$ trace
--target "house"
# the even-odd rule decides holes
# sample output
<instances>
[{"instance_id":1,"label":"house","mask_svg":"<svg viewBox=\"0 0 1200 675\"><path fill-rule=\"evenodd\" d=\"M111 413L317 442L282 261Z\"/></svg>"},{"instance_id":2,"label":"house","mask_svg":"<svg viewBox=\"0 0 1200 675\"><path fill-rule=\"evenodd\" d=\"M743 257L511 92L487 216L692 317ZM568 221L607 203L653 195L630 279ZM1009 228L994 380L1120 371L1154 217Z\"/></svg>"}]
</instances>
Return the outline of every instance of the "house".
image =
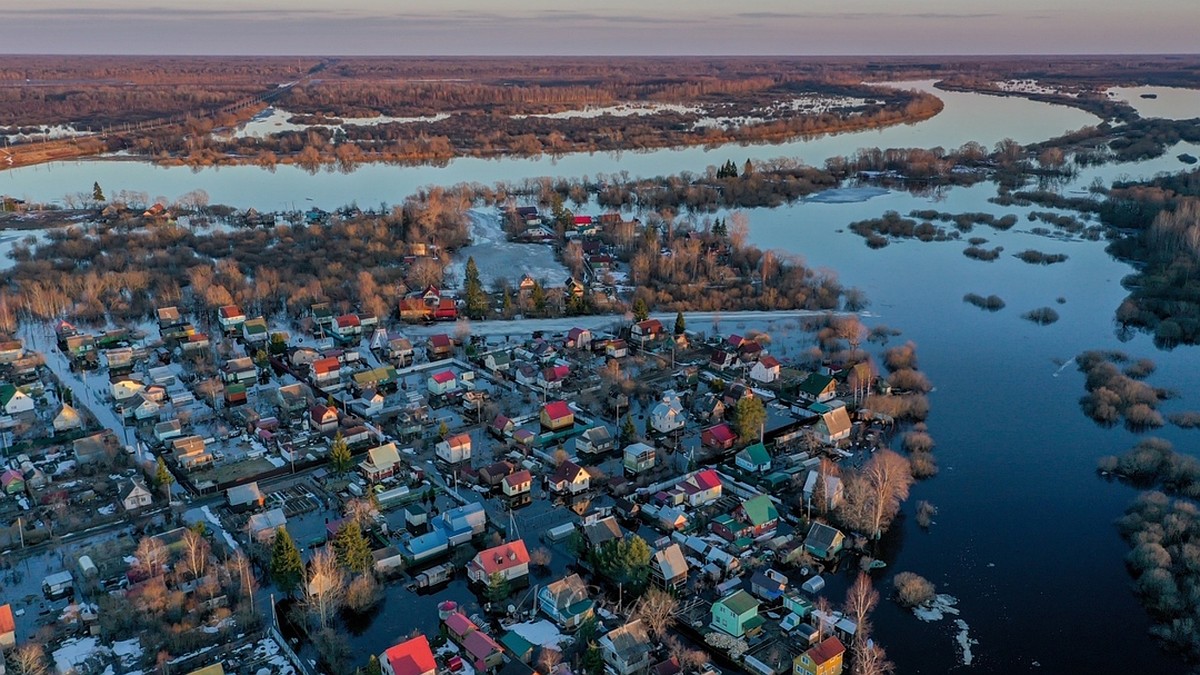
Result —
<instances>
[{"instance_id":1,"label":"house","mask_svg":"<svg viewBox=\"0 0 1200 675\"><path fill-rule=\"evenodd\" d=\"M718 422L724 418L726 407L723 397L713 393L707 393L696 402L694 407L697 415L700 419L712 422Z\"/></svg>"},{"instance_id":2,"label":"house","mask_svg":"<svg viewBox=\"0 0 1200 675\"><path fill-rule=\"evenodd\" d=\"M735 465L740 469L748 473L764 473L769 472L772 466L772 460L763 443L760 442L747 447L737 453L735 457Z\"/></svg>"},{"instance_id":3,"label":"house","mask_svg":"<svg viewBox=\"0 0 1200 675\"><path fill-rule=\"evenodd\" d=\"M487 583L492 574L499 574L509 581L519 579L528 575L530 558L523 540L518 540L487 549L478 553L466 566L467 576L470 581L478 583Z\"/></svg>"},{"instance_id":4,"label":"house","mask_svg":"<svg viewBox=\"0 0 1200 675\"><path fill-rule=\"evenodd\" d=\"M740 519L751 527L750 536L755 538L775 532L779 518L779 513L774 503L768 495L759 495L746 500L736 508L736 513Z\"/></svg>"},{"instance_id":5,"label":"house","mask_svg":"<svg viewBox=\"0 0 1200 675\"><path fill-rule=\"evenodd\" d=\"M352 379L355 389L361 392L366 389L377 389L394 390L398 377L395 367L388 365L361 371L353 374Z\"/></svg>"},{"instance_id":6,"label":"house","mask_svg":"<svg viewBox=\"0 0 1200 675\"><path fill-rule=\"evenodd\" d=\"M241 405L245 405L248 401L248 393L245 384L233 383L225 387L223 395L224 400L227 407L233 407Z\"/></svg>"},{"instance_id":7,"label":"house","mask_svg":"<svg viewBox=\"0 0 1200 675\"><path fill-rule=\"evenodd\" d=\"M489 432L497 438L502 439L507 435L512 433L515 427L515 423L509 418L503 415L497 415L488 428Z\"/></svg>"},{"instance_id":8,"label":"house","mask_svg":"<svg viewBox=\"0 0 1200 675\"><path fill-rule=\"evenodd\" d=\"M301 413L309 407L310 401L310 391L307 385L299 382L280 386L276 392L276 403L284 417L289 417Z\"/></svg>"},{"instance_id":9,"label":"house","mask_svg":"<svg viewBox=\"0 0 1200 675\"><path fill-rule=\"evenodd\" d=\"M774 602L783 597L788 585L788 578L783 574L775 570L768 568L755 571L751 579L751 594L767 602Z\"/></svg>"},{"instance_id":10,"label":"house","mask_svg":"<svg viewBox=\"0 0 1200 675\"><path fill-rule=\"evenodd\" d=\"M309 420L309 428L324 434L331 434L337 430L340 417L338 410L334 407L319 404L314 406L310 409Z\"/></svg>"},{"instance_id":11,"label":"house","mask_svg":"<svg viewBox=\"0 0 1200 675\"><path fill-rule=\"evenodd\" d=\"M652 469L656 463L656 453L655 448L644 443L639 442L627 446L623 452L623 466L626 473L636 475Z\"/></svg>"},{"instance_id":12,"label":"house","mask_svg":"<svg viewBox=\"0 0 1200 675\"><path fill-rule=\"evenodd\" d=\"M401 466L401 460L395 444L391 442L369 449L366 457L358 466L360 472L371 482L377 482L392 477Z\"/></svg>"},{"instance_id":13,"label":"house","mask_svg":"<svg viewBox=\"0 0 1200 675\"><path fill-rule=\"evenodd\" d=\"M722 395L724 403L727 409L734 406L743 399L754 397L754 393L751 388L740 382L732 382L727 386Z\"/></svg>"},{"instance_id":14,"label":"house","mask_svg":"<svg viewBox=\"0 0 1200 675\"><path fill-rule=\"evenodd\" d=\"M487 672L500 667L504 662L504 654L502 646L487 634L479 630L470 632L462 641L461 646L468 656L476 672Z\"/></svg>"},{"instance_id":15,"label":"house","mask_svg":"<svg viewBox=\"0 0 1200 675\"><path fill-rule=\"evenodd\" d=\"M798 397L809 402L824 402L836 398L836 381L832 376L818 373L811 373L799 384L797 392Z\"/></svg>"},{"instance_id":16,"label":"house","mask_svg":"<svg viewBox=\"0 0 1200 675\"><path fill-rule=\"evenodd\" d=\"M845 535L837 529L819 522L814 522L810 528L804 543L806 550L815 557L822 560L828 560L833 558L843 549L845 541Z\"/></svg>"},{"instance_id":17,"label":"house","mask_svg":"<svg viewBox=\"0 0 1200 675\"><path fill-rule=\"evenodd\" d=\"M10 364L18 360L23 356L24 352L23 342L20 340L4 340L0 339L0 363Z\"/></svg>"},{"instance_id":18,"label":"house","mask_svg":"<svg viewBox=\"0 0 1200 675\"><path fill-rule=\"evenodd\" d=\"M631 338L636 341L643 347L649 342L656 340L664 334L664 329L662 323L656 319L647 319L647 320L636 323L631 326L630 333Z\"/></svg>"},{"instance_id":19,"label":"house","mask_svg":"<svg viewBox=\"0 0 1200 675\"><path fill-rule=\"evenodd\" d=\"M632 675L645 672L650 668L652 645L647 631L641 620L635 620L606 633L599 641L604 662L617 675Z\"/></svg>"},{"instance_id":20,"label":"house","mask_svg":"<svg viewBox=\"0 0 1200 675\"><path fill-rule=\"evenodd\" d=\"M265 498L256 481L245 484L229 488L226 492L227 503L233 512L241 512L259 509L265 504Z\"/></svg>"},{"instance_id":21,"label":"house","mask_svg":"<svg viewBox=\"0 0 1200 675\"><path fill-rule=\"evenodd\" d=\"M428 640L423 634L389 648L379 658L381 667L385 675L437 675L437 665Z\"/></svg>"},{"instance_id":22,"label":"house","mask_svg":"<svg viewBox=\"0 0 1200 675\"><path fill-rule=\"evenodd\" d=\"M578 298L583 296L586 290L586 286L581 282L572 276L573 277L568 277L564 283L564 291L567 296L574 298Z\"/></svg>"},{"instance_id":23,"label":"house","mask_svg":"<svg viewBox=\"0 0 1200 675\"><path fill-rule=\"evenodd\" d=\"M449 358L453 355L453 343L448 335L444 334L434 334L428 339L427 346L427 354L430 361L439 360Z\"/></svg>"},{"instance_id":24,"label":"house","mask_svg":"<svg viewBox=\"0 0 1200 675\"><path fill-rule=\"evenodd\" d=\"M501 351L497 351L486 354L483 361L485 368L495 373L506 372L510 369L512 361L511 356L509 352Z\"/></svg>"},{"instance_id":25,"label":"house","mask_svg":"<svg viewBox=\"0 0 1200 675\"><path fill-rule=\"evenodd\" d=\"M515 467L512 463L505 461L498 461L484 467L478 471L478 477L480 485L492 488L496 487L502 484L503 480L514 472Z\"/></svg>"},{"instance_id":26,"label":"house","mask_svg":"<svg viewBox=\"0 0 1200 675\"><path fill-rule=\"evenodd\" d=\"M312 363L310 367L310 378L315 386L324 389L330 389L332 385L340 383L342 365L341 360L336 357L325 357L317 360Z\"/></svg>"},{"instance_id":27,"label":"house","mask_svg":"<svg viewBox=\"0 0 1200 675\"><path fill-rule=\"evenodd\" d=\"M251 538L261 544L269 545L274 539L275 535L279 528L286 527L287 520L282 508L275 508L264 512L251 515L247 522L246 529Z\"/></svg>"},{"instance_id":28,"label":"house","mask_svg":"<svg viewBox=\"0 0 1200 675\"><path fill-rule=\"evenodd\" d=\"M815 433L822 442L830 445L835 444L842 440L849 438L852 430L852 423L847 410L845 406L830 407L820 406L825 409L819 413L820 417L814 427ZM819 404L813 404L815 408Z\"/></svg>"},{"instance_id":29,"label":"house","mask_svg":"<svg viewBox=\"0 0 1200 675\"><path fill-rule=\"evenodd\" d=\"M760 382L769 384L778 380L780 374L781 366L780 362L772 356L767 355L760 358L751 369L749 375L751 379Z\"/></svg>"},{"instance_id":30,"label":"house","mask_svg":"<svg viewBox=\"0 0 1200 675\"><path fill-rule=\"evenodd\" d=\"M331 328L332 335L337 339L343 342L355 342L362 337L362 326L359 316L355 314L347 314L336 317Z\"/></svg>"},{"instance_id":31,"label":"house","mask_svg":"<svg viewBox=\"0 0 1200 675\"><path fill-rule=\"evenodd\" d=\"M487 521L486 513L482 505L476 502L472 502L444 512L434 520L434 527L444 534L443 541L452 546L457 546L484 532Z\"/></svg>"},{"instance_id":32,"label":"house","mask_svg":"<svg viewBox=\"0 0 1200 675\"><path fill-rule=\"evenodd\" d=\"M604 344L604 352L607 358L614 359L618 359L625 358L628 354L628 347L626 341L619 339L608 340Z\"/></svg>"},{"instance_id":33,"label":"house","mask_svg":"<svg viewBox=\"0 0 1200 675\"><path fill-rule=\"evenodd\" d=\"M5 494L12 495L23 493L25 490L25 482L23 474L19 471L15 469L7 469L0 476L0 488Z\"/></svg>"},{"instance_id":34,"label":"house","mask_svg":"<svg viewBox=\"0 0 1200 675\"><path fill-rule=\"evenodd\" d=\"M711 626L737 638L753 634L760 630L765 621L758 613L760 602L748 593L740 589L713 603L711 610Z\"/></svg>"},{"instance_id":35,"label":"house","mask_svg":"<svg viewBox=\"0 0 1200 675\"><path fill-rule=\"evenodd\" d=\"M227 305L219 308L218 313L218 320L223 332L227 334L239 332L246 319L244 312L237 305Z\"/></svg>"},{"instance_id":36,"label":"house","mask_svg":"<svg viewBox=\"0 0 1200 675\"><path fill-rule=\"evenodd\" d=\"M666 434L680 429L686 424L686 417L681 399L675 391L668 391L663 394L661 401L652 408L650 422L651 427L660 433Z\"/></svg>"},{"instance_id":37,"label":"house","mask_svg":"<svg viewBox=\"0 0 1200 675\"><path fill-rule=\"evenodd\" d=\"M138 479L134 478L129 481L119 493L119 498L125 511L133 511L148 506L152 503L152 493Z\"/></svg>"},{"instance_id":38,"label":"house","mask_svg":"<svg viewBox=\"0 0 1200 675\"><path fill-rule=\"evenodd\" d=\"M736 353L717 348L710 357L709 364L712 369L719 370L725 370L731 368L736 362Z\"/></svg>"},{"instance_id":39,"label":"house","mask_svg":"<svg viewBox=\"0 0 1200 675\"><path fill-rule=\"evenodd\" d=\"M242 325L242 339L249 345L264 345L268 340L269 336L267 323L265 319L261 317L245 320Z\"/></svg>"},{"instance_id":40,"label":"house","mask_svg":"<svg viewBox=\"0 0 1200 675\"><path fill-rule=\"evenodd\" d=\"M453 321L457 319L458 315L458 309L457 304L453 298L445 297L441 297L433 310L433 319L441 321Z\"/></svg>"},{"instance_id":41,"label":"house","mask_svg":"<svg viewBox=\"0 0 1200 675\"><path fill-rule=\"evenodd\" d=\"M728 423L721 423L702 430L701 441L704 446L716 450L730 450L736 442L737 436Z\"/></svg>"},{"instance_id":42,"label":"house","mask_svg":"<svg viewBox=\"0 0 1200 675\"><path fill-rule=\"evenodd\" d=\"M606 426L599 425L588 429L574 440L575 450L577 454L597 455L609 452L615 448L615 441Z\"/></svg>"},{"instance_id":43,"label":"house","mask_svg":"<svg viewBox=\"0 0 1200 675\"><path fill-rule=\"evenodd\" d=\"M402 336L393 336L388 339L387 348L387 353L388 359L394 363L397 367L406 367L412 364L414 357L414 349L410 340Z\"/></svg>"},{"instance_id":44,"label":"house","mask_svg":"<svg viewBox=\"0 0 1200 675\"><path fill-rule=\"evenodd\" d=\"M540 414L541 423L543 428L553 431L557 431L574 426L574 413L566 401L561 401L548 402L543 408Z\"/></svg>"},{"instance_id":45,"label":"house","mask_svg":"<svg viewBox=\"0 0 1200 675\"><path fill-rule=\"evenodd\" d=\"M154 437L159 443L163 444L172 439L182 436L182 422L178 419L172 419L154 425Z\"/></svg>"},{"instance_id":46,"label":"house","mask_svg":"<svg viewBox=\"0 0 1200 675\"><path fill-rule=\"evenodd\" d=\"M126 379L115 382L110 385L110 393L114 401L119 403L131 399L141 393L144 388L143 384L130 380ZM0 386L0 402L5 401L4 392L8 390L11 385ZM19 394L21 397L25 394ZM7 411L7 403L5 407Z\"/></svg>"},{"instance_id":47,"label":"house","mask_svg":"<svg viewBox=\"0 0 1200 675\"><path fill-rule=\"evenodd\" d=\"M719 500L722 494L722 484L716 471L712 469L706 469L694 473L686 478L681 484L687 503L693 507L699 507Z\"/></svg>"},{"instance_id":48,"label":"house","mask_svg":"<svg viewBox=\"0 0 1200 675\"><path fill-rule=\"evenodd\" d=\"M555 470L548 480L548 485L551 492L562 494L576 494L586 491L590 488L590 475L585 469L569 460L564 460Z\"/></svg>"},{"instance_id":49,"label":"house","mask_svg":"<svg viewBox=\"0 0 1200 675\"><path fill-rule=\"evenodd\" d=\"M586 585L578 574L572 574L539 589L538 595L538 606L540 610L562 628L569 630L575 628L594 615L594 603L589 596Z\"/></svg>"},{"instance_id":50,"label":"house","mask_svg":"<svg viewBox=\"0 0 1200 675\"><path fill-rule=\"evenodd\" d=\"M80 466L90 465L100 461L106 457L114 454L119 448L119 443L109 430L78 439L72 442L74 456Z\"/></svg>"},{"instance_id":51,"label":"house","mask_svg":"<svg viewBox=\"0 0 1200 675\"><path fill-rule=\"evenodd\" d=\"M592 332L584 328L575 327L568 332L566 342L566 347L570 349L585 350L590 349L593 337Z\"/></svg>"},{"instance_id":52,"label":"house","mask_svg":"<svg viewBox=\"0 0 1200 675\"><path fill-rule=\"evenodd\" d=\"M669 590L678 590L685 586L688 578L689 567L681 548L678 543L673 543L655 552L651 566L651 579L658 587Z\"/></svg>"},{"instance_id":53,"label":"house","mask_svg":"<svg viewBox=\"0 0 1200 675\"><path fill-rule=\"evenodd\" d=\"M449 436L435 445L436 456L445 463L456 464L470 460L472 453L472 442L470 436L464 433Z\"/></svg>"},{"instance_id":54,"label":"house","mask_svg":"<svg viewBox=\"0 0 1200 675\"><path fill-rule=\"evenodd\" d=\"M82 419L76 410L68 404L64 403L61 409L54 419L52 423L55 432L60 433L82 428L83 424Z\"/></svg>"},{"instance_id":55,"label":"house","mask_svg":"<svg viewBox=\"0 0 1200 675\"><path fill-rule=\"evenodd\" d=\"M0 650L8 650L16 646L15 622L13 613L10 604L0 605Z\"/></svg>"},{"instance_id":56,"label":"house","mask_svg":"<svg viewBox=\"0 0 1200 675\"><path fill-rule=\"evenodd\" d=\"M825 482L823 504L818 505L819 510L829 511L838 507L842 502L844 495L843 483L838 476L828 475L824 477ZM803 488L805 503L812 507L820 479L820 472L814 470L808 472Z\"/></svg>"},{"instance_id":57,"label":"house","mask_svg":"<svg viewBox=\"0 0 1200 675\"><path fill-rule=\"evenodd\" d=\"M566 378L569 374L569 367L565 365L552 365L542 369L538 375L537 382L537 386L544 390L557 389L561 389Z\"/></svg>"},{"instance_id":58,"label":"house","mask_svg":"<svg viewBox=\"0 0 1200 675\"><path fill-rule=\"evenodd\" d=\"M203 438L196 435L176 438L171 441L172 457L179 466L186 471L190 471L203 468L213 463L214 457L208 450Z\"/></svg>"},{"instance_id":59,"label":"house","mask_svg":"<svg viewBox=\"0 0 1200 675\"><path fill-rule=\"evenodd\" d=\"M507 497L514 497L531 492L532 476L530 471L526 470L520 470L504 477L501 484L503 494Z\"/></svg>"},{"instance_id":60,"label":"house","mask_svg":"<svg viewBox=\"0 0 1200 675\"><path fill-rule=\"evenodd\" d=\"M443 370L430 375L427 379L427 389L430 394L436 396L444 396L457 389L458 380L454 372L450 370Z\"/></svg>"},{"instance_id":61,"label":"house","mask_svg":"<svg viewBox=\"0 0 1200 675\"><path fill-rule=\"evenodd\" d=\"M846 648L836 636L830 636L793 659L793 675L840 675L843 671L843 659Z\"/></svg>"}]
</instances>

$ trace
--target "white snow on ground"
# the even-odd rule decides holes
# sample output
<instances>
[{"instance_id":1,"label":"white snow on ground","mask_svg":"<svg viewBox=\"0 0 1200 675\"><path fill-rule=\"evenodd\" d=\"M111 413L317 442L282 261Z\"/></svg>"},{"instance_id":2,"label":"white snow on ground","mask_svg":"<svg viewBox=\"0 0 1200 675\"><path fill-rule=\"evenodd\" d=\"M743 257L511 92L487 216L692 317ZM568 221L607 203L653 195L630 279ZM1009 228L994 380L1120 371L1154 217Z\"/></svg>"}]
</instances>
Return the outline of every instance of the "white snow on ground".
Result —
<instances>
[{"instance_id":1,"label":"white snow on ground","mask_svg":"<svg viewBox=\"0 0 1200 675\"><path fill-rule=\"evenodd\" d=\"M86 637L82 638L73 638L66 641L51 654L58 672L67 673L82 667L88 659L94 656L102 656L108 653L108 649L101 645L97 637Z\"/></svg>"},{"instance_id":2,"label":"white snow on ground","mask_svg":"<svg viewBox=\"0 0 1200 675\"><path fill-rule=\"evenodd\" d=\"M236 551L241 549L237 542L223 527L219 519L211 511L209 506L205 505L201 510L208 522L212 524L213 528L221 533L231 550Z\"/></svg>"},{"instance_id":3,"label":"white snow on ground","mask_svg":"<svg viewBox=\"0 0 1200 675\"><path fill-rule=\"evenodd\" d=\"M559 630L555 624L548 620L542 620L535 622L529 622L512 625L510 629L531 643L540 646L552 645L560 646L570 641Z\"/></svg>"},{"instance_id":4,"label":"white snow on ground","mask_svg":"<svg viewBox=\"0 0 1200 675\"><path fill-rule=\"evenodd\" d=\"M115 642L112 647L113 652L121 661L123 666L127 668L137 663L142 657L144 652L138 637L127 640Z\"/></svg>"},{"instance_id":5,"label":"white snow on ground","mask_svg":"<svg viewBox=\"0 0 1200 675\"><path fill-rule=\"evenodd\" d=\"M404 117L380 116L365 118L340 117L341 124L296 124L288 121L295 114L279 108L269 108L240 126L232 134L233 138L264 137L287 131L302 131L312 127L327 127L336 129L346 125L361 126L373 126L390 123L408 124L413 123L431 123L450 118L449 114L444 113L426 117Z\"/></svg>"},{"instance_id":6,"label":"white snow on ground","mask_svg":"<svg viewBox=\"0 0 1200 675\"><path fill-rule=\"evenodd\" d=\"M484 288L490 290L495 279L504 278L514 287L524 275L528 274L536 280L543 280L552 286L561 286L569 275L568 271L554 256L553 249L548 245L511 242L507 240L499 214L494 211L474 209L469 211L472 245L458 251L446 272L446 278L458 287L462 287L466 262L469 257L474 257Z\"/></svg>"},{"instance_id":7,"label":"white snow on ground","mask_svg":"<svg viewBox=\"0 0 1200 675\"><path fill-rule=\"evenodd\" d=\"M864 202L876 197L888 194L889 190L877 187L852 187L848 188L839 188L821 191L806 198L802 201L817 203L843 204Z\"/></svg>"},{"instance_id":8,"label":"white snow on ground","mask_svg":"<svg viewBox=\"0 0 1200 675\"><path fill-rule=\"evenodd\" d=\"M257 643L254 653L255 658L265 660L272 666L267 672L277 675L295 675L296 671L294 667L281 652L281 648L273 638L267 637L262 639ZM258 670L259 674L267 669Z\"/></svg>"},{"instance_id":9,"label":"white snow on ground","mask_svg":"<svg viewBox=\"0 0 1200 675\"><path fill-rule=\"evenodd\" d=\"M644 104L624 103L610 106L600 107L589 106L583 109L563 111L552 113L525 115L512 115L513 119L535 118L558 119L583 118L592 118L608 115L619 117L640 116L657 114L662 112L693 113L703 113L705 109L694 106L687 106L676 104Z\"/></svg>"}]
</instances>

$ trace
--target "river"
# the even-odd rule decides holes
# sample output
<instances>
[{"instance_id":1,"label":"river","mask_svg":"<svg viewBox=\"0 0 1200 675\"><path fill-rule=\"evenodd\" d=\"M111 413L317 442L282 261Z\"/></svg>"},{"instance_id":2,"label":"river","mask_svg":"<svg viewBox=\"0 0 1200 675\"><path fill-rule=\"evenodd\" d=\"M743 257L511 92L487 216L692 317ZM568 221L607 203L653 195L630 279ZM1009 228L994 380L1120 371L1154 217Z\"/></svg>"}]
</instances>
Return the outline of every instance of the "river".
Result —
<instances>
[{"instance_id":1,"label":"river","mask_svg":"<svg viewBox=\"0 0 1200 675\"><path fill-rule=\"evenodd\" d=\"M1150 623L1131 592L1122 560L1127 550L1112 525L1136 492L1096 477L1096 458L1126 450L1139 436L1120 428L1102 430L1082 415L1076 402L1083 393L1083 377L1067 361L1084 349L1113 348L1156 359L1159 369L1149 382L1183 392L1163 409L1200 408L1193 386L1200 364L1200 351L1186 347L1162 353L1143 334L1119 341L1112 314L1125 294L1119 282L1132 268L1107 256L1103 242L1070 241L1037 235L1023 217L1010 232L981 227L962 238L981 236L1006 253L990 264L963 257L966 241L923 243L907 240L874 252L844 226L892 208L903 213L917 208L1026 214L1029 208L1001 208L988 202L996 187L987 183L926 196L880 191L828 195L781 208L748 211L751 242L803 255L811 265L835 270L846 285L864 289L870 300L868 324L888 323L919 345L920 364L937 387L928 429L938 445L941 475L917 485L887 543L889 566L875 577L885 597L895 571L915 571L955 596L972 640L973 664L963 667L953 622L923 623L885 599L875 614L875 634L903 673L944 673L958 669L979 673L1184 672L1184 665L1159 651L1146 632ZM791 155L812 163L865 146L956 146L973 139L989 145L1007 136L1028 143L1097 121L1087 113L1016 98L937 92L947 104L943 114L919 124L766 146L674 149L616 155L572 155L556 159L457 160L442 168L367 165L351 173L307 173L288 166L269 172L251 166L213 169L161 168L133 161L90 161L20 169L0 174L0 192L35 200L53 200L99 181L110 195L123 188L171 197L201 187L214 202L261 209L394 203L420 185L519 179L547 174L567 176L628 171L634 176L699 170L710 164ZM1148 162L1090 169L1063 189L1081 193L1094 176L1103 180L1185 168L1173 154ZM1026 248L1069 254L1066 263L1042 267L1028 265L1010 255ZM932 530L923 532L911 520L917 500L929 500L941 509ZM962 302L966 292L1001 295L1008 307L993 314ZM1019 318L1022 312L1041 306L1055 307L1062 320L1044 328ZM1196 447L1187 432L1168 427L1157 433L1189 452Z\"/></svg>"},{"instance_id":2,"label":"river","mask_svg":"<svg viewBox=\"0 0 1200 675\"><path fill-rule=\"evenodd\" d=\"M163 167L126 159L100 159L39 165L0 172L0 193L36 202L61 201L65 195L85 191L90 195L93 183L98 181L110 197L123 189L147 193L150 199L170 201L198 188L207 192L211 202L264 211L306 209L313 205L328 210L353 203L364 208L397 203L423 186L475 182L488 184L547 176L593 176L627 171L631 176L655 176L685 171L700 172L731 159L740 164L748 158L756 161L788 156L819 166L828 157L850 154L863 147L956 147L973 140L990 147L1002 138L1033 142L1099 122L1096 117L1076 109L1043 104L1016 97L1000 97L934 90L931 81L897 83L898 86L933 92L945 102L944 110L933 118L913 124L771 144L703 146L620 153L576 153L557 157L485 159L459 158L442 167L365 164L348 173L322 170L314 174L292 165L282 165L271 171L250 165L211 168Z\"/></svg>"}]
</instances>

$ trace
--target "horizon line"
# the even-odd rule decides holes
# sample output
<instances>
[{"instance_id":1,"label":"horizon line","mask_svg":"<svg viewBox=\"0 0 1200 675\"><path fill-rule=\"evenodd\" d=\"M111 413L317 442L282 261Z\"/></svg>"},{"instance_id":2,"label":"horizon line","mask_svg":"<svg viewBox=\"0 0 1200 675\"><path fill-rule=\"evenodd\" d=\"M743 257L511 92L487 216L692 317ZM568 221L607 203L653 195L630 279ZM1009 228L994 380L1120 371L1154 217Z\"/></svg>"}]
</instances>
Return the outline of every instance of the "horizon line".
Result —
<instances>
[{"instance_id":1,"label":"horizon line","mask_svg":"<svg viewBox=\"0 0 1200 675\"><path fill-rule=\"evenodd\" d=\"M563 58L652 59L689 58L890 58L898 59L931 58L1026 58L1053 57L1096 58L1129 57L1200 57L1200 52L1070 52L984 53L867 53L849 54L749 53L608 54L600 53L572 54L568 53L440 54L400 53L390 54L245 53L208 54L187 52L167 53L71 52L0 52L0 57L128 57L151 58L157 57L224 58L407 58L452 59Z\"/></svg>"}]
</instances>

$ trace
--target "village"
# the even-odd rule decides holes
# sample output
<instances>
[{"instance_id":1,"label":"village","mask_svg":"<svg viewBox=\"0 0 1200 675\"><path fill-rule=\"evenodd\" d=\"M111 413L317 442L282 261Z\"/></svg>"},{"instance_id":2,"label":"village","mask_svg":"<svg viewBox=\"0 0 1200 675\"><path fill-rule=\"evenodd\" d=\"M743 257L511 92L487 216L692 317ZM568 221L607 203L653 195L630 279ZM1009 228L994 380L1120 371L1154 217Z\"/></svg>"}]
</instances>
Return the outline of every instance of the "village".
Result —
<instances>
[{"instance_id":1,"label":"village","mask_svg":"<svg viewBox=\"0 0 1200 675\"><path fill-rule=\"evenodd\" d=\"M0 477L3 563L0 642L15 660L32 643L60 673L148 672L158 667L184 673L375 672L404 675L462 672L659 674L740 672L838 675L861 618L836 608L849 571L883 566L871 553L886 523L876 518L872 533L846 513L876 511L890 520L902 499L849 490L840 477L880 458L896 429L898 402L922 394L892 386L861 343L868 335L855 316L813 312L775 317L808 328L819 355L775 356L766 330L722 331L719 317L697 331L702 314L653 314L637 302L632 315L471 323L469 278L465 290L428 285L397 298L387 314L336 311L329 303L314 303L299 317L248 316L237 304L200 312L181 306L157 307L155 321L99 332L60 322L26 322L0 346L0 397L6 464ZM621 265L592 237L601 221L579 216L571 239L586 243L586 272L557 286L567 304L587 294L623 294ZM508 235L524 242L546 231L535 207L509 213ZM544 282L527 276L514 288L516 305L532 310L545 301ZM339 627L344 621L361 627L350 636Z\"/></svg>"}]
</instances>

